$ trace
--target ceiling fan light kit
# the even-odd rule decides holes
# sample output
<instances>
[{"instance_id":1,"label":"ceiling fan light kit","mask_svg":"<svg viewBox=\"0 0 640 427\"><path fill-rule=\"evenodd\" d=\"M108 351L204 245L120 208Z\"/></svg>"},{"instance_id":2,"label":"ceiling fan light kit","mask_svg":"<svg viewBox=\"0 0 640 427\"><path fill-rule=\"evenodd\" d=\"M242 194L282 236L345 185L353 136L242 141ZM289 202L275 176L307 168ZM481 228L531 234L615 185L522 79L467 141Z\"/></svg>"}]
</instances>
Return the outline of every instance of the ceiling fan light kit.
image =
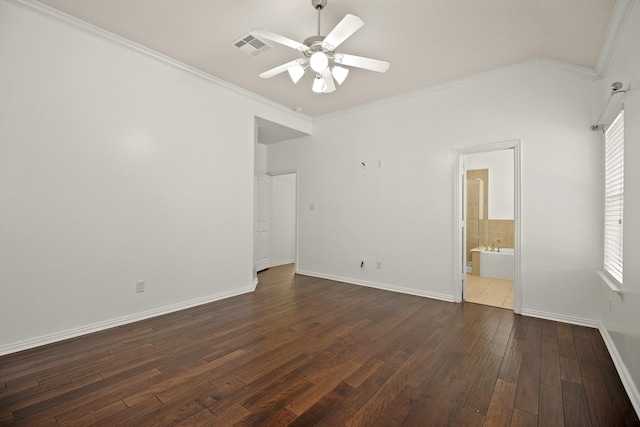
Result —
<instances>
[{"instance_id":1,"label":"ceiling fan light kit","mask_svg":"<svg viewBox=\"0 0 640 427\"><path fill-rule=\"evenodd\" d=\"M300 51L304 57L279 66L260 74L260 78L270 78L287 70L294 84L300 80L310 67L315 74L311 91L318 93L330 93L336 90L335 82L341 85L345 80L350 70L343 66L361 68L367 70L383 73L389 69L389 63L385 61L334 52L336 48L344 41L364 25L363 21L355 15L347 14L334 28L327 36L320 35L320 18L321 10L327 5L327 0L311 0L312 5L318 12L318 35L310 36L301 43L264 29L254 29L251 33L256 37L261 37Z\"/></svg>"}]
</instances>

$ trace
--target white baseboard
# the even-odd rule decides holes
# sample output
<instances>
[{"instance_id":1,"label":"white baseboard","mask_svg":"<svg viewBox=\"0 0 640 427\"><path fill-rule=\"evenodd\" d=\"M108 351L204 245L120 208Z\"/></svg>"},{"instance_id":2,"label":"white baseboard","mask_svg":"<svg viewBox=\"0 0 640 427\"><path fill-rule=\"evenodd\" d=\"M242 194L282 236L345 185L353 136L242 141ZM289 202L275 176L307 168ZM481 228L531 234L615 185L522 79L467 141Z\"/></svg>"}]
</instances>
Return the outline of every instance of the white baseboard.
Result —
<instances>
[{"instance_id":1,"label":"white baseboard","mask_svg":"<svg viewBox=\"0 0 640 427\"><path fill-rule=\"evenodd\" d=\"M416 289L400 287L381 283L355 279L304 270L297 270L296 273L303 275L325 279L363 286L400 293L435 299L450 302L454 302L454 297L451 295L417 290Z\"/></svg>"},{"instance_id":2,"label":"white baseboard","mask_svg":"<svg viewBox=\"0 0 640 427\"><path fill-rule=\"evenodd\" d=\"M257 283L256 278L251 286L179 303L113 319L79 327L11 344L0 346L0 356L26 350L37 347L96 332L123 325L159 316L205 304L251 292L255 290Z\"/></svg>"},{"instance_id":3,"label":"white baseboard","mask_svg":"<svg viewBox=\"0 0 640 427\"><path fill-rule=\"evenodd\" d=\"M606 328L603 324L600 323L599 330L611 357L625 389L639 418L640 416L640 392L637 386L634 382L613 341Z\"/></svg>"},{"instance_id":4,"label":"white baseboard","mask_svg":"<svg viewBox=\"0 0 640 427\"><path fill-rule=\"evenodd\" d=\"M581 326L596 328L596 329L600 327L600 322L595 320L571 316L560 314L528 309L523 308L520 314L531 317L571 324Z\"/></svg>"},{"instance_id":5,"label":"white baseboard","mask_svg":"<svg viewBox=\"0 0 640 427\"><path fill-rule=\"evenodd\" d=\"M275 267L283 265L291 264L295 263L295 260L291 259L291 260L278 261L271 264L271 267Z\"/></svg>"}]
</instances>

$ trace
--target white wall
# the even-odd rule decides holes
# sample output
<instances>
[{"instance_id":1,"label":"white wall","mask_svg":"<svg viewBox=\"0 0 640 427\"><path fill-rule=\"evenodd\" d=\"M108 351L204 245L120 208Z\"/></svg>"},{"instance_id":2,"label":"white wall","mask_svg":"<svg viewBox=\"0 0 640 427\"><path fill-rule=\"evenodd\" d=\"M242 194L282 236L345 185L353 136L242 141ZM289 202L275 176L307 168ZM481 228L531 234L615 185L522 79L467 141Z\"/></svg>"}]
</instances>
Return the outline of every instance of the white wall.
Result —
<instances>
[{"instance_id":1,"label":"white wall","mask_svg":"<svg viewBox=\"0 0 640 427\"><path fill-rule=\"evenodd\" d=\"M192 304L252 290L254 123L255 114L306 132L312 127L309 119L183 70L121 44L117 38L109 40L5 0L0 0L0 292L0 354ZM147 292L136 294L134 283L146 280Z\"/></svg>"},{"instance_id":2,"label":"white wall","mask_svg":"<svg viewBox=\"0 0 640 427\"><path fill-rule=\"evenodd\" d=\"M640 413L640 264L640 183L640 56L638 48L640 37L640 4L635 1L601 85L602 110L609 97L611 83L621 81L625 88L631 88L624 98L625 114L625 157L624 232L624 296L622 301L602 284L600 298L600 313L610 339L623 364L623 379L627 379L627 385L635 399L636 410ZM596 268L602 268L602 250ZM598 243L602 247L602 238ZM618 98L623 95L617 95L613 98Z\"/></svg>"},{"instance_id":3,"label":"white wall","mask_svg":"<svg viewBox=\"0 0 640 427\"><path fill-rule=\"evenodd\" d=\"M296 174L272 175L271 182L271 244L270 257L272 266L287 264L295 262L295 233L296 219L295 215L296 207Z\"/></svg>"},{"instance_id":4,"label":"white wall","mask_svg":"<svg viewBox=\"0 0 640 427\"><path fill-rule=\"evenodd\" d=\"M272 171L299 167L299 207L298 268L300 272L453 300L454 174L456 147L522 139L522 262L523 312L592 324L597 322L596 298L601 288L594 267L600 262L601 192L601 154L598 136L589 130L594 113L596 83L574 73L535 64L528 64L486 74L443 89L420 92L374 105L321 118L314 121L314 136L269 146L268 166ZM365 270L360 270L360 258L366 259ZM382 270L375 269L376 260L382 260ZM361 169L360 161L368 161L368 169ZM376 167L379 159L383 160L383 168Z\"/></svg>"},{"instance_id":5,"label":"white wall","mask_svg":"<svg viewBox=\"0 0 640 427\"><path fill-rule=\"evenodd\" d=\"M514 154L513 149L486 152L470 154L466 156L466 170L489 169L488 198L488 219L501 219L514 220Z\"/></svg>"}]
</instances>

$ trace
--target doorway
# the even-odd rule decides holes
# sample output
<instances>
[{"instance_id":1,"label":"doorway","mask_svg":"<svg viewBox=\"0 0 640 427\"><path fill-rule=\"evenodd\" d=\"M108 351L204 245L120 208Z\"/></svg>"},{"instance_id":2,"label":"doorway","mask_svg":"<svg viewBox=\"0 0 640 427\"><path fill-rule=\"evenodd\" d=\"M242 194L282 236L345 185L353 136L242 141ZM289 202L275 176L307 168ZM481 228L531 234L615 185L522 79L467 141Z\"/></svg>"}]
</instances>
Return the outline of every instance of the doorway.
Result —
<instances>
[{"instance_id":1,"label":"doorway","mask_svg":"<svg viewBox=\"0 0 640 427\"><path fill-rule=\"evenodd\" d=\"M299 138L310 134L255 116L254 121L254 233L253 268L254 284L258 281L258 272L286 262L291 263L297 263L297 214L296 205L282 216L285 208L280 205L282 199L289 202L293 200L294 206L297 202L297 169L275 172L268 172L267 157L268 145ZM289 222L292 215L294 219L294 227L292 233L289 228L285 235L278 234L287 226L282 225L283 219ZM291 244L284 251L282 246L293 239L293 258L289 255L281 255L291 253ZM282 175L293 176L289 180L277 178ZM274 241L278 252L272 254ZM274 184L276 188L276 200L273 199ZM276 231L273 230L274 221L277 222ZM284 188L288 189L289 193L282 194ZM294 238L290 238L293 232Z\"/></svg>"},{"instance_id":2,"label":"doorway","mask_svg":"<svg viewBox=\"0 0 640 427\"><path fill-rule=\"evenodd\" d=\"M271 179L270 204L271 231L270 252L270 267L292 264L296 264L297 254L297 172L284 172L282 173L270 173Z\"/></svg>"},{"instance_id":3,"label":"doorway","mask_svg":"<svg viewBox=\"0 0 640 427\"><path fill-rule=\"evenodd\" d=\"M293 264L294 270L297 259L297 170L272 173L265 173L255 177L255 211L254 268L255 274L273 267Z\"/></svg>"},{"instance_id":4,"label":"doorway","mask_svg":"<svg viewBox=\"0 0 640 427\"><path fill-rule=\"evenodd\" d=\"M456 230L456 253L455 258L456 274L455 295L458 302L465 301L511 309L518 314L521 310L520 263L520 140L465 148L458 151L456 181L456 220L460 225Z\"/></svg>"}]
</instances>

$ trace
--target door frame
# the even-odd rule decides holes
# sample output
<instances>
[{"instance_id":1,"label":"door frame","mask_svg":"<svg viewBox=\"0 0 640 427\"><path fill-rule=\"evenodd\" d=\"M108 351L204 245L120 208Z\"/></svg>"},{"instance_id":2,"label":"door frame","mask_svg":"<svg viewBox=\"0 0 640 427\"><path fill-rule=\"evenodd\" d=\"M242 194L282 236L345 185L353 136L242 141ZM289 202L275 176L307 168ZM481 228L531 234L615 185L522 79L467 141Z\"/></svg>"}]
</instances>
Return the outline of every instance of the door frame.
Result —
<instances>
[{"instance_id":1,"label":"door frame","mask_svg":"<svg viewBox=\"0 0 640 427\"><path fill-rule=\"evenodd\" d=\"M460 148L456 150L454 176L455 191L454 204L454 222L455 226L454 247L454 302L463 302L463 292L466 285L466 265L464 253L466 242L464 234L466 227L464 213L466 208L465 201L466 186L464 181L466 177L466 169L465 160L467 155L509 149L513 149L514 153L514 282L514 312L520 314L522 310L521 250L521 139L479 145Z\"/></svg>"},{"instance_id":2,"label":"door frame","mask_svg":"<svg viewBox=\"0 0 640 427\"><path fill-rule=\"evenodd\" d=\"M298 168L291 168L293 169L288 169L273 171L267 171L266 174L272 177L282 175L288 175L293 174L295 177L295 201L294 208L295 222L294 241L295 247L294 262L295 268L294 272L298 273L299 245L299 240L298 242L299 235L298 231L299 227L299 208L298 204L299 198L299 172Z\"/></svg>"},{"instance_id":3,"label":"door frame","mask_svg":"<svg viewBox=\"0 0 640 427\"><path fill-rule=\"evenodd\" d=\"M264 172L263 174L255 175L254 180L254 250L253 261L254 267L253 269L257 279L257 273L271 267L270 253L271 231L271 220L270 215L271 205L271 176ZM259 234L260 230L260 218L261 208L264 208L260 202L260 179L266 179L267 183L266 208L268 213L267 216L267 220L268 224L267 229L268 236L267 240L266 261L266 266L258 267L258 261L257 257L260 253L260 238Z\"/></svg>"}]
</instances>

